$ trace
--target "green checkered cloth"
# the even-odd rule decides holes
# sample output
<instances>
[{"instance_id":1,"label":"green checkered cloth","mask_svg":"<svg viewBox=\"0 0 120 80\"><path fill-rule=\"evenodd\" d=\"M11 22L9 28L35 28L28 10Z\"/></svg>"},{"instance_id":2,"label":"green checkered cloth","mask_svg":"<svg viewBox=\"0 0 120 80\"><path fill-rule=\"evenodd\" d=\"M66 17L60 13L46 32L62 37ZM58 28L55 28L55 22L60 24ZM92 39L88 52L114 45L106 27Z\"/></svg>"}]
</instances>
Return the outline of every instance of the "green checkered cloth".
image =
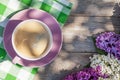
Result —
<instances>
[{"instance_id":1,"label":"green checkered cloth","mask_svg":"<svg viewBox=\"0 0 120 80\"><path fill-rule=\"evenodd\" d=\"M34 76L37 72L37 68L32 69L27 67L23 67L19 65L14 65L9 61L7 60L3 62L0 64L0 78L4 80L33 80Z\"/></svg>"},{"instance_id":2,"label":"green checkered cloth","mask_svg":"<svg viewBox=\"0 0 120 80\"><path fill-rule=\"evenodd\" d=\"M16 13L24 9L33 8L40 9L45 11L49 13L56 18L56 19L59 23L61 27L63 26L66 21L68 16L69 16L71 10L72 4L73 3L71 3L66 0L0 0L0 80L33 80L34 76L37 73L38 69L39 68L35 68L23 67L18 64L14 65L16 64L11 63L11 61L6 52L4 48L3 41L3 31L6 25L9 20L9 18L15 14Z\"/></svg>"}]
</instances>

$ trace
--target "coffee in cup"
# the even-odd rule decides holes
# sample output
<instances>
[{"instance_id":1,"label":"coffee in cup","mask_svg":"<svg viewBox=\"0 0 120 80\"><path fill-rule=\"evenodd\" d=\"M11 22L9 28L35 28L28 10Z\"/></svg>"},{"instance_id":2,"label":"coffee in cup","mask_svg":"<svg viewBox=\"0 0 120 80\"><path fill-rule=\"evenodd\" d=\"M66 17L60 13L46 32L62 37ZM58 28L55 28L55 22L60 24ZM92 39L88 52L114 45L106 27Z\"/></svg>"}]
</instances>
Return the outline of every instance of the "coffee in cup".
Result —
<instances>
[{"instance_id":1,"label":"coffee in cup","mask_svg":"<svg viewBox=\"0 0 120 80\"><path fill-rule=\"evenodd\" d=\"M49 51L51 47L52 42L52 38L51 33L48 27L47 26L47 25L40 21L32 19L28 20L26 20L17 25L14 31L13 32L12 37L12 41L13 47L17 54L21 57L25 59L32 60L36 60L41 58L45 56Z\"/></svg>"}]
</instances>

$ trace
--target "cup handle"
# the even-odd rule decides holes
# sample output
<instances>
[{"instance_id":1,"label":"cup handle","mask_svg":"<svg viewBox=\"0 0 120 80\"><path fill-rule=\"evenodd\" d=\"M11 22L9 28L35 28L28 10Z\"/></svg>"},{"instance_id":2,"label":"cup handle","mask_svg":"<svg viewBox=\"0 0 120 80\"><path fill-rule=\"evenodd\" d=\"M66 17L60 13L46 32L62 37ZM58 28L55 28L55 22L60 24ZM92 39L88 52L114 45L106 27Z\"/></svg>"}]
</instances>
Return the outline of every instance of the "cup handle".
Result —
<instances>
[{"instance_id":1,"label":"cup handle","mask_svg":"<svg viewBox=\"0 0 120 80\"><path fill-rule=\"evenodd\" d=\"M21 63L21 58L17 56L16 55L12 61L14 64Z\"/></svg>"}]
</instances>

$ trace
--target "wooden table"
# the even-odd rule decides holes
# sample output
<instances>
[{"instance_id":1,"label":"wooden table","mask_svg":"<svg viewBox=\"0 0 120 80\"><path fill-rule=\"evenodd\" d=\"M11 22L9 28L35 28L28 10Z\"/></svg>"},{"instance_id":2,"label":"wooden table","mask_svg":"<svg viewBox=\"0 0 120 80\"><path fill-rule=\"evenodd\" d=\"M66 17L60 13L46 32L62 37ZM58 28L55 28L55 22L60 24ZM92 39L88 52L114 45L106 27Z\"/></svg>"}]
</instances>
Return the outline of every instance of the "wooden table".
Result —
<instances>
[{"instance_id":1,"label":"wooden table","mask_svg":"<svg viewBox=\"0 0 120 80\"><path fill-rule=\"evenodd\" d=\"M120 23L120 16L119 18L120 12L120 7L116 4L114 0L68 0L70 1L74 4L72 10L71 14L68 19L65 25L62 29L64 41L63 39L63 45L59 55L57 56L53 62L48 65L44 67L40 67L39 72L35 77L34 80L61 80L64 76L72 71L75 71L81 69L87 64L89 63L89 56L94 55L92 54L97 54L92 40L92 36L95 34L106 31L114 31L118 33L119 33L120 29L119 27Z\"/></svg>"}]
</instances>

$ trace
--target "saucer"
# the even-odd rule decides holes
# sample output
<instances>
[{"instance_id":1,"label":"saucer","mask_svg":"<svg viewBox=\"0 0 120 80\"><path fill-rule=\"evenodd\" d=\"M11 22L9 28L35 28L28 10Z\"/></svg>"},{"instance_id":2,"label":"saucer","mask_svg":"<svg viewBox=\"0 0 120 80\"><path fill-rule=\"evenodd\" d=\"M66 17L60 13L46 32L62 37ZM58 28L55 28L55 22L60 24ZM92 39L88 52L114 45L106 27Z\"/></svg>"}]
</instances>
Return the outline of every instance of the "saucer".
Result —
<instances>
[{"instance_id":1,"label":"saucer","mask_svg":"<svg viewBox=\"0 0 120 80\"><path fill-rule=\"evenodd\" d=\"M36 67L43 66L51 62L58 54L61 48L62 44L62 34L60 26L56 19L52 16L46 12L41 10L35 9L26 9L24 10L23 10L17 13L11 18L7 24L7 25L4 31L4 46L8 54L11 58L13 63L15 64L19 64L23 66ZM51 32L52 34L53 42L50 50L47 55L40 59L36 60L30 60L24 59L17 54L13 47L12 42L12 35L14 30L18 24L26 20L30 20L28 19L35 19L40 21L46 24Z\"/></svg>"}]
</instances>

